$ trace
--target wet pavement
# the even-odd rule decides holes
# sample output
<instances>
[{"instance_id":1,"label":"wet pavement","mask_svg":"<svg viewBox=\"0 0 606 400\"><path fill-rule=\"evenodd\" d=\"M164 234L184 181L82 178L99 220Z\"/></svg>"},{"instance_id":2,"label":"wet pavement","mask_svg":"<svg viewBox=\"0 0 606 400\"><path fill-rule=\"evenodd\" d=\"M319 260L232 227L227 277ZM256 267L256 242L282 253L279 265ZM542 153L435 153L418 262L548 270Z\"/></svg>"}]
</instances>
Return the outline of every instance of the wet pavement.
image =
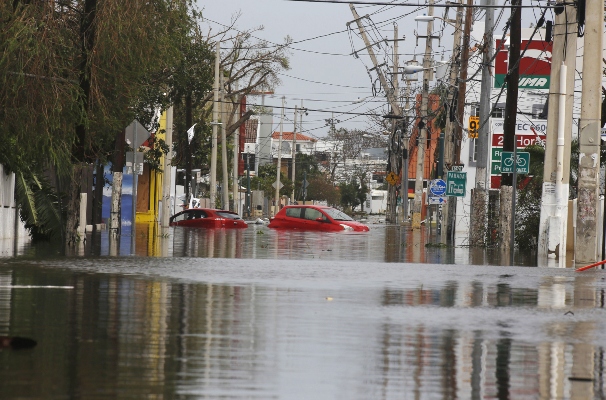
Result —
<instances>
[{"instance_id":1,"label":"wet pavement","mask_svg":"<svg viewBox=\"0 0 606 400\"><path fill-rule=\"evenodd\" d=\"M168 235L137 225L137 234L113 244L105 235L87 238L87 242L70 257L57 256L45 246L23 247L18 257L0 259L0 336L21 336L36 339L37 347L25 350L0 349L0 398L165 399L582 399L604 398L605 298L606 274L601 270L576 273L570 268L539 268L531 255L514 254L513 267L507 253L438 247L430 232L415 232L395 226L375 225L368 234L329 234L306 232L278 232L256 224L243 231L172 229Z\"/></svg>"}]
</instances>

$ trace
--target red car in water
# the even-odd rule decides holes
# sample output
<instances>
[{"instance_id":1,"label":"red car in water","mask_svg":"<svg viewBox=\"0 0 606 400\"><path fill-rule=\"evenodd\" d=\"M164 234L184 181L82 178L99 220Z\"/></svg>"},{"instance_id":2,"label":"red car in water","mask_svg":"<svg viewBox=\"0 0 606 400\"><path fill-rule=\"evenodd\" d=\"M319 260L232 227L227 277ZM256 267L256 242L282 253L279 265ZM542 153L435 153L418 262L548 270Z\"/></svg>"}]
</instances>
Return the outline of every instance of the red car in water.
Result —
<instances>
[{"instance_id":1,"label":"red car in water","mask_svg":"<svg viewBox=\"0 0 606 400\"><path fill-rule=\"evenodd\" d=\"M270 222L268 228L309 230L335 232L344 231L366 232L370 230L367 226L356 221L343 212L331 207L312 205L291 205L283 207Z\"/></svg>"},{"instance_id":2,"label":"red car in water","mask_svg":"<svg viewBox=\"0 0 606 400\"><path fill-rule=\"evenodd\" d=\"M170 218L170 226L180 226L200 228L246 228L248 225L238 214L231 211L214 209L200 208L192 208L181 211Z\"/></svg>"}]
</instances>

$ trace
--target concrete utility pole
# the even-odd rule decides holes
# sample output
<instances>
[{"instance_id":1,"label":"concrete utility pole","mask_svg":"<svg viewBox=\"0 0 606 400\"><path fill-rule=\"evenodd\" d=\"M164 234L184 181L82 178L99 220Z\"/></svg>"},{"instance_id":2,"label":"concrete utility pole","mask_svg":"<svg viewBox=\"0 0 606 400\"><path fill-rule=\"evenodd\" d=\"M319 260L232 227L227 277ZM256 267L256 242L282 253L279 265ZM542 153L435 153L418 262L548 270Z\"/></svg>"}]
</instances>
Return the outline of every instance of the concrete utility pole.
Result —
<instances>
[{"instance_id":1,"label":"concrete utility pole","mask_svg":"<svg viewBox=\"0 0 606 400\"><path fill-rule=\"evenodd\" d=\"M224 101L225 97L224 81L224 77L222 73L220 76L221 104L220 102L221 110L221 130L222 162L222 183L221 187L222 195L222 209L229 210L229 194L228 169L227 149L226 130L226 126L227 122L226 120L225 105Z\"/></svg>"},{"instance_id":2,"label":"concrete utility pole","mask_svg":"<svg viewBox=\"0 0 606 400\"><path fill-rule=\"evenodd\" d=\"M578 188L575 252L575 264L587 264L596 262L601 259L598 230L599 224L599 209L600 199L599 195L600 169L601 103L603 31L604 1L599 1L586 1L582 83L581 114L580 118Z\"/></svg>"},{"instance_id":3,"label":"concrete utility pole","mask_svg":"<svg viewBox=\"0 0 606 400\"><path fill-rule=\"evenodd\" d=\"M388 82L376 58L372 45L369 41L364 28L361 23L361 19L355 10L354 6L350 3L350 8L354 17L365 45L373 64L376 71L393 113L396 118L402 116L402 111L398 101L397 92ZM387 207L388 211L387 219L391 222L395 222L396 209L395 206L395 186L391 185L389 187L388 203ZM397 164L399 159L394 155L390 155L390 171L394 172L398 172ZM392 138L391 142L393 145L393 128L392 131ZM393 149L390 145L391 152L393 153ZM393 201L390 203L389 198ZM367 15L365 18L369 18Z\"/></svg>"},{"instance_id":4,"label":"concrete utility pole","mask_svg":"<svg viewBox=\"0 0 606 400\"><path fill-rule=\"evenodd\" d=\"M165 142L170 149L164 157L163 168L163 177L162 186L163 190L162 201L162 207L161 224L162 228L169 228L169 221L171 213L171 170L173 168L171 164L173 147L172 143L173 129L173 106L171 105L166 112L166 125Z\"/></svg>"},{"instance_id":5,"label":"concrete utility pole","mask_svg":"<svg viewBox=\"0 0 606 400\"><path fill-rule=\"evenodd\" d=\"M277 176L275 184L275 202L274 215L276 215L280 209L280 188L281 184L280 180L281 176L281 154L283 131L284 112L285 102L285 95L282 98L282 105L279 140L278 147L277 172ZM272 134L273 137L273 131Z\"/></svg>"},{"instance_id":6,"label":"concrete utility pole","mask_svg":"<svg viewBox=\"0 0 606 400\"><path fill-rule=\"evenodd\" d=\"M512 15L510 34L510 38L508 72L506 79L507 89L504 124L503 145L503 151L515 152L517 146L515 133L516 125L518 91L519 71L519 62L521 42L521 7L515 7L511 9ZM501 180L500 205L500 236L503 249L514 249L513 235L514 231L512 225L515 219L514 192L514 174L508 173L503 173ZM519 6L523 2L520 0L512 0L512 6ZM514 154L514 172L516 169L516 159Z\"/></svg>"},{"instance_id":7,"label":"concrete utility pole","mask_svg":"<svg viewBox=\"0 0 606 400\"><path fill-rule=\"evenodd\" d=\"M477 141L477 149L476 168L475 187L472 193L472 207L470 229L470 244L473 246L485 246L487 223L487 203L488 155L488 146L490 130L491 93L492 87L492 65L489 64L494 52L494 40L493 36L494 22L494 0L485 0L485 26L483 54L483 63L480 102L480 123Z\"/></svg>"},{"instance_id":8,"label":"concrete utility pole","mask_svg":"<svg viewBox=\"0 0 606 400\"><path fill-rule=\"evenodd\" d=\"M407 85L406 90L406 94L405 113L407 114L405 117L405 124L403 127L401 136L402 146L402 172L401 195L402 199L401 210L401 223L407 222L408 208L408 191L409 181L408 177L409 173L408 159L410 136L409 116L408 116L410 105L410 98L411 92L410 81L406 80Z\"/></svg>"},{"instance_id":9,"label":"concrete utility pole","mask_svg":"<svg viewBox=\"0 0 606 400\"><path fill-rule=\"evenodd\" d=\"M432 31L433 29L433 20L427 21L427 28L426 47L423 62L423 82L421 106L421 121L423 122L418 139L417 157L417 161L414 198L412 210L412 229L419 229L421 225L421 217L423 194L424 171L427 131L428 101L429 83L431 76ZM428 16L433 16L434 5L434 0L429 0Z\"/></svg>"},{"instance_id":10,"label":"concrete utility pole","mask_svg":"<svg viewBox=\"0 0 606 400\"><path fill-rule=\"evenodd\" d=\"M291 158L291 179L293 186L291 196L291 204L293 204L295 200L295 169L296 147L296 143L297 121L298 108L296 104L295 106L294 117L293 122L294 120L293 135L292 141Z\"/></svg>"},{"instance_id":11,"label":"concrete utility pole","mask_svg":"<svg viewBox=\"0 0 606 400\"><path fill-rule=\"evenodd\" d=\"M239 185L238 181L240 149L239 148L239 140L240 127L234 131L233 138L233 151L232 182L233 207L233 211L239 214L240 212L239 208L240 204L239 199ZM241 117L242 114L242 106L245 96L241 95L238 104ZM243 125L245 126L245 122Z\"/></svg>"},{"instance_id":12,"label":"concrete utility pole","mask_svg":"<svg viewBox=\"0 0 606 400\"><path fill-rule=\"evenodd\" d=\"M453 35L453 49L452 54L449 80L450 88L455 87L457 78L459 74L459 66L461 62L461 43L463 16L463 7L458 5L456 13L455 26L455 31ZM454 163L454 142L456 125L456 121L451 120L450 116L447 116L445 131L445 137L444 164L449 170ZM441 243L447 243L450 232L454 231L454 220L456 216L456 198L451 197L443 211L443 218L445 222L445 227L441 231ZM447 101L449 108L453 101L454 95L454 91L449 90ZM448 109L450 115L452 110ZM460 5L463 0L459 0Z\"/></svg>"},{"instance_id":13,"label":"concrete utility pole","mask_svg":"<svg viewBox=\"0 0 606 400\"><path fill-rule=\"evenodd\" d=\"M212 136L211 149L210 187L210 201L212 209L216 207L216 180L217 158L217 149L218 143L217 136L218 112L219 88L220 51L220 42L216 42L216 47L214 79L214 85L213 89L214 93L213 100Z\"/></svg>"},{"instance_id":14,"label":"concrete utility pole","mask_svg":"<svg viewBox=\"0 0 606 400\"><path fill-rule=\"evenodd\" d=\"M572 117L574 97L574 83L576 63L576 16L577 12L574 4L566 4L564 13L556 14L554 31L550 81L550 91L548 101L547 125L543 181L538 249L539 257L543 258L555 256L560 262L560 266L565 267L563 263L566 257L568 201L570 170L570 160L572 132ZM558 150L562 150L561 158L558 158Z\"/></svg>"}]
</instances>

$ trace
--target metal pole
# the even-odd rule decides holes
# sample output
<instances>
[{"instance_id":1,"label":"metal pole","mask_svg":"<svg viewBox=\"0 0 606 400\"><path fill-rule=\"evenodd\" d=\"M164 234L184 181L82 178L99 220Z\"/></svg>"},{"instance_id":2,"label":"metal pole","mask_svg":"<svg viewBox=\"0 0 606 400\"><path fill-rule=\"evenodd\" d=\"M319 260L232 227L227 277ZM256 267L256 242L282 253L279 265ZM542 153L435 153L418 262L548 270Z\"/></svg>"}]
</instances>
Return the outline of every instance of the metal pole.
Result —
<instances>
[{"instance_id":1,"label":"metal pole","mask_svg":"<svg viewBox=\"0 0 606 400\"><path fill-rule=\"evenodd\" d=\"M132 195L131 199L132 203L131 230L131 255L135 255L135 246L136 224L136 213L138 180L137 165L137 153L139 148L138 139L138 134L137 130L138 124L136 120L134 124L133 151L133 164Z\"/></svg>"},{"instance_id":2,"label":"metal pole","mask_svg":"<svg viewBox=\"0 0 606 400\"><path fill-rule=\"evenodd\" d=\"M247 152L246 160L247 166L247 189L245 202L246 204L246 214L249 219L250 217L251 199L250 178L250 170L249 157L249 153Z\"/></svg>"}]
</instances>

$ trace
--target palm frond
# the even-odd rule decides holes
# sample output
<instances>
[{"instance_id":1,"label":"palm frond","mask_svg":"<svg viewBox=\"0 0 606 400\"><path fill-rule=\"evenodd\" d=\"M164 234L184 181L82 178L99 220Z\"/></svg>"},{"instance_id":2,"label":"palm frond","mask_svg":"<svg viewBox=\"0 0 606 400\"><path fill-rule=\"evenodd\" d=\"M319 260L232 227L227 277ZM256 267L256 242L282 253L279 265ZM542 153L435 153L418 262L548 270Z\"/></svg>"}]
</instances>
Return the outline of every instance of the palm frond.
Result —
<instances>
[{"instance_id":1,"label":"palm frond","mask_svg":"<svg viewBox=\"0 0 606 400\"><path fill-rule=\"evenodd\" d=\"M15 174L15 200L19 208L22 221L25 222L26 226L35 226L39 223L34 194L30 184L30 181L24 173L24 171L17 171Z\"/></svg>"}]
</instances>

